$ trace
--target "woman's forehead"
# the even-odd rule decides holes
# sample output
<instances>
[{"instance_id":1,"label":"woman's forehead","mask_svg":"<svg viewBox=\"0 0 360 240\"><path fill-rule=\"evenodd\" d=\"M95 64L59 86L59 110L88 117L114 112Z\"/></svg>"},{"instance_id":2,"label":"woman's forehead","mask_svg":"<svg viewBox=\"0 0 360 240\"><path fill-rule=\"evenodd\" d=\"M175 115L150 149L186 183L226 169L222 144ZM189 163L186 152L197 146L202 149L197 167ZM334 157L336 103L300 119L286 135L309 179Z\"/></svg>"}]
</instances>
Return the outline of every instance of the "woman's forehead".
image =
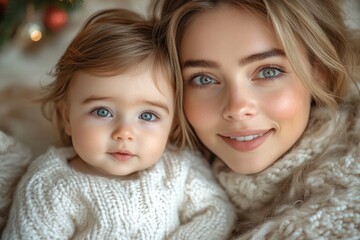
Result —
<instances>
[{"instance_id":1,"label":"woman's forehead","mask_svg":"<svg viewBox=\"0 0 360 240\"><path fill-rule=\"evenodd\" d=\"M242 55L247 55L270 50L271 49L283 49L271 24L262 18L242 8L225 5L217 8L204 11L194 16L188 23L182 38L180 49L182 58L189 56L210 57L213 53L214 57L224 55L232 55L234 51Z\"/></svg>"}]
</instances>

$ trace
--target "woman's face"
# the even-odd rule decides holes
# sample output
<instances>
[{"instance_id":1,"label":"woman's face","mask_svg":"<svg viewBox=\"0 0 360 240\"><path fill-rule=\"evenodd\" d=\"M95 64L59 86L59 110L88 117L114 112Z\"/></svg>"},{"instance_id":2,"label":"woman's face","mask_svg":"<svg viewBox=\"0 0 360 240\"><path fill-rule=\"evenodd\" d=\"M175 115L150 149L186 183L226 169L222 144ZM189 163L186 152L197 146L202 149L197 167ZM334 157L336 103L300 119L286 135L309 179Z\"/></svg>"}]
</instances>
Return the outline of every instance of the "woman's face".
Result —
<instances>
[{"instance_id":1,"label":"woman's face","mask_svg":"<svg viewBox=\"0 0 360 240\"><path fill-rule=\"evenodd\" d=\"M204 145L221 159L235 172L249 174L261 172L272 164L294 145L301 135L306 127L310 113L311 97L310 91L305 87L296 75L279 42L271 25L258 16L240 8L228 6L222 6L215 9L209 10L194 16L188 24L181 40L180 55L184 85L184 109L188 120ZM300 50L293 50L299 52L299 58L306 63L304 55ZM311 68L307 62L306 67Z\"/></svg>"}]
</instances>

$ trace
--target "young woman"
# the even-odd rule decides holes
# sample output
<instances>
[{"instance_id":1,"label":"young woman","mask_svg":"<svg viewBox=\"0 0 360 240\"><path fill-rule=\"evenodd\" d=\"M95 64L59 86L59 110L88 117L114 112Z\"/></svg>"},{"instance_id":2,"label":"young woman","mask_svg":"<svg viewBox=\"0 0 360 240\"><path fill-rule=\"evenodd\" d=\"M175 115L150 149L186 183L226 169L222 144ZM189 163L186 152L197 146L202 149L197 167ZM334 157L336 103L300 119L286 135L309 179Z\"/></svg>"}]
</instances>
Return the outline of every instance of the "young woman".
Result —
<instances>
[{"instance_id":1,"label":"young woman","mask_svg":"<svg viewBox=\"0 0 360 240\"><path fill-rule=\"evenodd\" d=\"M359 90L354 70L358 65L359 42L346 28L337 1L321 1L213 0L168 0L158 2L154 9L161 15L157 31L160 41L167 45L177 74L178 89L184 93L179 99L188 120L188 131L179 138L179 142L184 141L214 155L213 171L237 208L238 222L234 235L242 239L298 239L339 238L354 239L360 235L360 110Z\"/></svg>"}]
</instances>

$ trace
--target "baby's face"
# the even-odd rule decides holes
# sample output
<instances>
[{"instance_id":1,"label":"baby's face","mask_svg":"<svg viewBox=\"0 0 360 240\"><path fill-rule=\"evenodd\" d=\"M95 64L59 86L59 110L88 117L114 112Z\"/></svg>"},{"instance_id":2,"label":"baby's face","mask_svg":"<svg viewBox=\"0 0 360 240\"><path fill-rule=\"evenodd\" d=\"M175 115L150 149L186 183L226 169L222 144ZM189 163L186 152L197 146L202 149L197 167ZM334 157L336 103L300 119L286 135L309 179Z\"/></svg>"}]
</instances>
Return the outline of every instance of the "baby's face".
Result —
<instances>
[{"instance_id":1,"label":"baby's face","mask_svg":"<svg viewBox=\"0 0 360 240\"><path fill-rule=\"evenodd\" d=\"M157 162L164 151L172 125L174 112L174 100L173 90L162 73L154 75L152 65L145 63L129 71L115 76L96 76L81 72L71 84L67 100L68 109L64 111L65 115L65 129L67 134L71 136L73 145L80 158L94 170L106 175L124 176L148 168Z\"/></svg>"}]
</instances>

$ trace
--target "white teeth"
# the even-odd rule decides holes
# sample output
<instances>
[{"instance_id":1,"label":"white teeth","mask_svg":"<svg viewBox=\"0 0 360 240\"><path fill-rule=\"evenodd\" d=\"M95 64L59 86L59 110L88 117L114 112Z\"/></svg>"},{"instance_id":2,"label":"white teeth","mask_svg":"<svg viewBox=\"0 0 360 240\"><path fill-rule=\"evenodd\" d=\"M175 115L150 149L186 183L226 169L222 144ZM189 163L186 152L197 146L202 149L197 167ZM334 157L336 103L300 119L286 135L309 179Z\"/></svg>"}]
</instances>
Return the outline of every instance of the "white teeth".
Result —
<instances>
[{"instance_id":1,"label":"white teeth","mask_svg":"<svg viewBox=\"0 0 360 240\"><path fill-rule=\"evenodd\" d=\"M257 138L261 136L263 136L263 134L259 134L255 135L242 136L238 137L230 137L230 139L242 142L249 141L250 141Z\"/></svg>"}]
</instances>

